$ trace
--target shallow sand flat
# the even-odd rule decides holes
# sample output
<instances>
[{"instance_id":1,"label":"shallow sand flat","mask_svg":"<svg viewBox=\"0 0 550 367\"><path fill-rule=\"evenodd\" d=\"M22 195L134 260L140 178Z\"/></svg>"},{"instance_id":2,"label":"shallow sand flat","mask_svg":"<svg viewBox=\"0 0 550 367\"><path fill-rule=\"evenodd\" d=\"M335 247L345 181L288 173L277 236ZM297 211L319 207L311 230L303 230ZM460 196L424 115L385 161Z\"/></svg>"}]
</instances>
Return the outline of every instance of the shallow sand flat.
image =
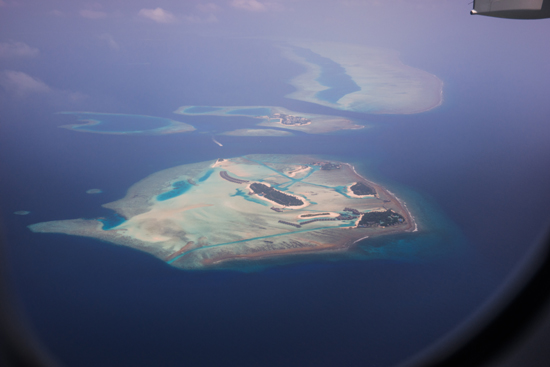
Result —
<instances>
[{"instance_id":1,"label":"shallow sand flat","mask_svg":"<svg viewBox=\"0 0 550 367\"><path fill-rule=\"evenodd\" d=\"M330 88L321 84L317 80L321 74L321 68L294 53L291 47L282 47L283 55L289 59L306 67L307 71L291 80L290 84L298 89L286 97L319 104L339 109L360 112L387 114L407 114L423 112L439 106L442 102L442 92L443 82L434 75L422 70L405 65L400 61L398 52L392 50L369 48L364 46L325 42L295 42L291 45L311 50L317 54L332 60L344 68L346 72L362 90L345 94L335 103L328 102L317 97L317 93Z\"/></svg>"},{"instance_id":2,"label":"shallow sand flat","mask_svg":"<svg viewBox=\"0 0 550 367\"><path fill-rule=\"evenodd\" d=\"M218 109L214 111L199 113L185 112L198 106L181 106L174 113L183 115L202 116L208 115L215 116L243 116L262 120L256 125L264 127L272 127L305 132L303 133L318 134L327 133L340 130L352 130L365 128L365 126L356 124L351 120L342 117L316 114L309 114L292 111L282 107L270 106L207 106ZM252 115L242 112L248 110L257 110L259 109L265 109L269 111L271 115L277 113L302 117L309 119L311 123L300 125L286 125L281 123L279 119L270 119L268 115ZM256 129L241 129L230 132L224 133L224 135L236 135L236 132L243 133L247 130L254 130ZM284 136L282 135L268 135L271 136ZM248 133L252 134L254 133L249 131ZM278 131L273 129L270 131Z\"/></svg>"},{"instance_id":3,"label":"shallow sand flat","mask_svg":"<svg viewBox=\"0 0 550 367\"><path fill-rule=\"evenodd\" d=\"M303 176L311 169L309 166L299 166L298 168L294 168L286 172L285 174L289 177L297 178L298 175L298 177Z\"/></svg>"},{"instance_id":4,"label":"shallow sand flat","mask_svg":"<svg viewBox=\"0 0 550 367\"><path fill-rule=\"evenodd\" d=\"M346 249L360 238L386 233L412 230L411 217L393 196L378 186L372 185L383 197L362 199L347 197L341 189L359 180L351 165L340 164L340 169L321 170L318 158L310 156L275 155L253 155L217 161L211 161L180 166L160 171L147 177L130 188L125 198L104 206L115 210L126 218L125 222L109 230L103 230L101 221L80 219L39 223L29 227L35 232L50 232L92 237L146 251L177 267L188 269L198 269L235 260L252 260L268 257ZM392 209L408 218L406 223L381 231L374 228L352 228L358 219L348 220L318 221L299 225L297 216L308 213L331 213L326 218L335 218L342 214L345 207L351 207L363 212L379 209L383 206ZM301 197L306 202L303 208L283 206L252 194L247 187L252 182L263 182L286 194ZM194 184L184 193L166 200L158 200L159 195L171 190L173 182L191 179ZM282 173L302 169L309 174L292 178ZM250 183L233 182L219 175L223 171L228 172L233 179L246 180ZM281 208L282 212L273 211L271 207ZM390 198L391 202L382 202L383 198Z\"/></svg>"},{"instance_id":5,"label":"shallow sand flat","mask_svg":"<svg viewBox=\"0 0 550 367\"><path fill-rule=\"evenodd\" d=\"M220 135L237 136L267 136L265 137L274 136L289 136L293 135L291 132L279 130L271 129L239 129L228 132L223 133Z\"/></svg>"}]
</instances>

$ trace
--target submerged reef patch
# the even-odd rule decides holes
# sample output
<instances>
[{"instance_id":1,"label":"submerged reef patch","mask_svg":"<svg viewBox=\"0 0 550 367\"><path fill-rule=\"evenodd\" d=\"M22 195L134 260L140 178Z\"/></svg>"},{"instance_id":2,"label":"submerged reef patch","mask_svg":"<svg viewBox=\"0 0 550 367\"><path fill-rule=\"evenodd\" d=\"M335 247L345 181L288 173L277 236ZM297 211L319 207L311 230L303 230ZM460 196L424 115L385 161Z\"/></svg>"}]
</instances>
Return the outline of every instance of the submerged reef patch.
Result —
<instances>
[{"instance_id":1,"label":"submerged reef patch","mask_svg":"<svg viewBox=\"0 0 550 367\"><path fill-rule=\"evenodd\" d=\"M409 114L423 112L439 106L442 102L442 92L443 82L434 75L422 70L405 65L400 61L398 52L385 49L369 48L364 46L325 42L294 42L290 45L280 47L285 57L304 66L306 71L292 79L289 83L297 89L285 97L319 104L337 109L359 112L382 114Z\"/></svg>"},{"instance_id":2,"label":"submerged reef patch","mask_svg":"<svg viewBox=\"0 0 550 367\"><path fill-rule=\"evenodd\" d=\"M90 189L85 192L88 194L99 194L103 192L101 189Z\"/></svg>"},{"instance_id":3,"label":"submerged reef patch","mask_svg":"<svg viewBox=\"0 0 550 367\"><path fill-rule=\"evenodd\" d=\"M59 114L66 115L75 115L80 123L60 126L60 127L80 132L105 134L126 135L159 135L188 132L196 130L193 126L186 123L160 117L140 115L101 113L89 112L59 112Z\"/></svg>"}]
</instances>

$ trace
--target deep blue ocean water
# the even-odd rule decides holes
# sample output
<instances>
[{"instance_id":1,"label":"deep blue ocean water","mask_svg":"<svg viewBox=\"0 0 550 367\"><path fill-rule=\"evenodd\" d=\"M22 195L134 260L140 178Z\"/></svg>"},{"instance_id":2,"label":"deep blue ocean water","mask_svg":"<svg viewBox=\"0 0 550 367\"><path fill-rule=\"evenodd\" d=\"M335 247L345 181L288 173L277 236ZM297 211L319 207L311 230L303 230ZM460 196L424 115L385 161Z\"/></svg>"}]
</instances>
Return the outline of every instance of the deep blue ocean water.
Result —
<instances>
[{"instance_id":1,"label":"deep blue ocean water","mask_svg":"<svg viewBox=\"0 0 550 367\"><path fill-rule=\"evenodd\" d=\"M32 109L15 108L4 111L0 148L1 162L0 201L9 244L8 252L15 288L35 330L45 343L67 366L231 366L389 366L410 356L455 328L490 296L537 237L548 218L550 174L543 119L520 104L503 88L496 90L492 74L476 80L476 93L452 66L437 71L446 84L447 103L432 112L407 116L375 116L344 112L281 98L289 89L282 81L297 71L285 69L268 75L273 78L269 92L234 78L225 98L214 88L191 96L177 93L179 86L167 84L165 94L144 104L134 101L136 112L166 118L180 105L280 105L296 111L342 115L373 126L360 132L319 135L301 134L286 138L217 136L223 147L212 142L212 135L259 121L244 117L190 116L197 132L160 136L118 136L77 133L56 127L62 124L54 108L44 104ZM232 264L232 270L193 272L178 270L143 252L87 238L30 232L26 226L37 222L77 218L109 217L113 213L100 205L122 198L130 186L154 172L176 165L244 155L244 154L317 154L352 163L361 173L390 189L407 203L422 227L419 232L380 237L363 242L350 256L324 255L268 260L257 263ZM244 63L242 74L264 75ZM86 195L89 188L102 188L103 194ZM12 215L17 210L31 210L28 216ZM147 90L131 83L131 90ZM229 93L240 89L239 97Z\"/></svg>"}]
</instances>

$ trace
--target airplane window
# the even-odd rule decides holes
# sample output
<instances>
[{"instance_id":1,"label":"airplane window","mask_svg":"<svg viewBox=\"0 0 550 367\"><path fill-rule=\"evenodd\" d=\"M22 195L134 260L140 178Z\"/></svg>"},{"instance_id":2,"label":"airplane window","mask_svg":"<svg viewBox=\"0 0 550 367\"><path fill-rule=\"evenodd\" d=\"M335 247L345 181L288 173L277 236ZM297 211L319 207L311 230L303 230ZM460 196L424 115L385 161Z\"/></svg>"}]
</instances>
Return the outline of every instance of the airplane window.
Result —
<instances>
[{"instance_id":1,"label":"airplane window","mask_svg":"<svg viewBox=\"0 0 550 367\"><path fill-rule=\"evenodd\" d=\"M547 1L528 1L510 9L507 2L378 1L248 0L28 1L0 0L0 204L9 287L35 338L64 366L392 366L408 361L475 318L483 307L516 284L511 275L535 264L529 261L550 219L549 68Z\"/></svg>"}]
</instances>

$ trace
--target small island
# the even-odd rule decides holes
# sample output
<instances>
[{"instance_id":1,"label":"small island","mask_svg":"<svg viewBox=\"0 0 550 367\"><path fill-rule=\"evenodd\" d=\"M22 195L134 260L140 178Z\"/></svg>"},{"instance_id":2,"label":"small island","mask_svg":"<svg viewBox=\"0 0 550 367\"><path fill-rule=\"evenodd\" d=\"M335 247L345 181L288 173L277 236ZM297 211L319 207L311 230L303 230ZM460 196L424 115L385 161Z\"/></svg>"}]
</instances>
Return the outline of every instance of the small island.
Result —
<instances>
[{"instance_id":1,"label":"small island","mask_svg":"<svg viewBox=\"0 0 550 367\"><path fill-rule=\"evenodd\" d=\"M290 115L279 113L275 113L268 117L270 117L270 119L279 119L281 124L289 126L298 126L307 125L311 124L311 120L307 118L298 116Z\"/></svg>"},{"instance_id":2,"label":"small island","mask_svg":"<svg viewBox=\"0 0 550 367\"><path fill-rule=\"evenodd\" d=\"M374 189L362 182L358 182L356 183L350 187L350 189L355 195L360 196L371 195L375 195L376 193Z\"/></svg>"},{"instance_id":3,"label":"small island","mask_svg":"<svg viewBox=\"0 0 550 367\"><path fill-rule=\"evenodd\" d=\"M403 216L397 213L390 209L383 211L372 211L361 215L361 218L358 223L358 227L367 227L380 226L383 228L394 225L401 224L404 220Z\"/></svg>"},{"instance_id":4,"label":"small island","mask_svg":"<svg viewBox=\"0 0 550 367\"><path fill-rule=\"evenodd\" d=\"M404 203L383 187L359 175L349 163L330 161L313 156L291 155L248 155L240 157L219 159L179 166L156 172L130 187L125 197L102 206L113 211L112 215L89 219L58 220L34 224L28 227L36 233L61 233L92 238L145 251L173 266L183 269L233 268L241 266L243 261L258 261L269 258L272 265L279 258L284 262L288 256L314 254L348 251L360 241L368 243L367 238L401 232L416 231L416 223ZM354 197L345 191L359 183L370 187L376 196Z\"/></svg>"},{"instance_id":5,"label":"small island","mask_svg":"<svg viewBox=\"0 0 550 367\"><path fill-rule=\"evenodd\" d=\"M303 201L294 196L286 194L267 185L260 183L252 183L249 188L255 193L266 198L267 199L275 202L280 205L287 206L300 206L305 205Z\"/></svg>"}]
</instances>

